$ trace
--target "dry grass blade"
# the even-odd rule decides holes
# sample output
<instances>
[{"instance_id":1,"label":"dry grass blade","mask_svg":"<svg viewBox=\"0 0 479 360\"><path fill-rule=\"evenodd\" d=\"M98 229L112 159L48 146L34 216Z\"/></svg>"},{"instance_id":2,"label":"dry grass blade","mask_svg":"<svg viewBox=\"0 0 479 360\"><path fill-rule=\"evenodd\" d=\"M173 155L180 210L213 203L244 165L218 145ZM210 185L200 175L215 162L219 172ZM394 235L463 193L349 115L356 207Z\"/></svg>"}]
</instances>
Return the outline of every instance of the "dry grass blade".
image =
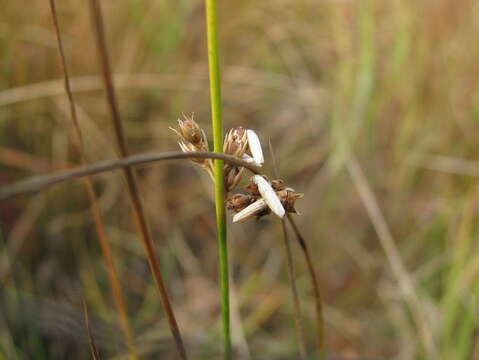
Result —
<instances>
[{"instance_id":1,"label":"dry grass blade","mask_svg":"<svg viewBox=\"0 0 479 360\"><path fill-rule=\"evenodd\" d=\"M438 351L434 342L434 338L423 305L418 296L413 281L409 275L402 261L400 254L390 230L385 220L374 194L371 189L358 162L355 158L351 158L346 165L355 186L368 214L379 239L403 296L411 311L422 340L424 346L428 354L428 359L439 359Z\"/></svg>"},{"instance_id":2,"label":"dry grass blade","mask_svg":"<svg viewBox=\"0 0 479 360\"><path fill-rule=\"evenodd\" d=\"M178 152L168 152L164 153L156 153L135 155L115 160L110 160L96 163L92 165L61 171L52 174L36 176L27 179L7 186L0 187L0 201L13 196L35 192L55 184L86 176L98 174L104 172L108 172L112 170L125 168L142 164L159 161L174 160L180 160L197 158L220 159L225 162L244 167L256 174L261 170L254 165L228 155L218 153L206 152L192 152L188 153Z\"/></svg>"},{"instance_id":3,"label":"dry grass blade","mask_svg":"<svg viewBox=\"0 0 479 360\"><path fill-rule=\"evenodd\" d=\"M133 338L133 333L129 322L124 299L117 271L115 267L111 250L106 234L101 212L97 199L92 178L89 176L85 178L85 184L96 229L110 283L112 287L116 306L128 349L130 359L134 360L138 359L135 348ZM64 74L65 88L67 95L70 108L70 113L74 129L76 147L83 164L87 164L84 148L81 130L78 120L73 94L71 88L69 75L57 14L55 0L50 0L50 6L55 29L62 68ZM86 306L85 308L85 316L86 314Z\"/></svg>"},{"instance_id":4,"label":"dry grass blade","mask_svg":"<svg viewBox=\"0 0 479 360\"><path fill-rule=\"evenodd\" d=\"M186 352L180 332L163 278L159 263L155 253L152 239L148 227L137 184L131 167L124 167L124 173L131 201L134 209L136 221L149 263L152 272L157 286L162 304L167 316L168 322L180 356L183 359L187 359ZM108 53L107 48L101 8L98 0L90 0L91 16L93 24L100 64L101 68L109 107L115 131L116 138L120 152L121 157L128 156L127 146L124 135L113 84Z\"/></svg>"},{"instance_id":5,"label":"dry grass blade","mask_svg":"<svg viewBox=\"0 0 479 360\"><path fill-rule=\"evenodd\" d=\"M301 359L303 360L307 359L306 348L306 344L303 324L302 323L302 316L294 270L292 253L285 220L281 219L281 224L283 239L285 247L287 264L288 274L290 280L293 299L293 306L296 330L299 343L299 350ZM273 149L271 139L269 139L268 144L272 160L273 170L275 178L279 178L279 173L276 160Z\"/></svg>"},{"instance_id":6,"label":"dry grass blade","mask_svg":"<svg viewBox=\"0 0 479 360\"><path fill-rule=\"evenodd\" d=\"M293 298L293 307L295 316L295 322L299 344L300 359L304 360L307 359L304 329L302 322L302 316L298 293L295 277L292 254L285 220L283 218L281 221L281 225L286 254L287 259L287 263L288 273L290 279L291 287Z\"/></svg>"},{"instance_id":7,"label":"dry grass blade","mask_svg":"<svg viewBox=\"0 0 479 360\"><path fill-rule=\"evenodd\" d=\"M68 167L68 163L60 161L49 161L42 157L35 156L25 152L14 149L2 147L0 150L0 162L2 165L6 165L35 172L43 172L52 170L56 170Z\"/></svg>"},{"instance_id":8,"label":"dry grass blade","mask_svg":"<svg viewBox=\"0 0 479 360\"><path fill-rule=\"evenodd\" d=\"M447 173L470 176L479 177L479 161L469 160L455 157L447 156L438 155L427 157L424 162L420 165L427 169L434 170Z\"/></svg>"},{"instance_id":9,"label":"dry grass blade","mask_svg":"<svg viewBox=\"0 0 479 360\"><path fill-rule=\"evenodd\" d=\"M322 299L319 284L312 260L306 242L293 218L290 213L286 213L289 222L292 227L295 234L298 242L305 258L306 262L313 288L316 312L317 332L317 341L319 350L319 354L320 358L323 358L325 354L324 327L323 313L322 304Z\"/></svg>"},{"instance_id":10,"label":"dry grass blade","mask_svg":"<svg viewBox=\"0 0 479 360\"><path fill-rule=\"evenodd\" d=\"M100 360L100 358L98 350L91 330L88 312L87 306L85 301L82 301L82 302L84 313L85 324L89 341L90 349L93 360Z\"/></svg>"}]
</instances>

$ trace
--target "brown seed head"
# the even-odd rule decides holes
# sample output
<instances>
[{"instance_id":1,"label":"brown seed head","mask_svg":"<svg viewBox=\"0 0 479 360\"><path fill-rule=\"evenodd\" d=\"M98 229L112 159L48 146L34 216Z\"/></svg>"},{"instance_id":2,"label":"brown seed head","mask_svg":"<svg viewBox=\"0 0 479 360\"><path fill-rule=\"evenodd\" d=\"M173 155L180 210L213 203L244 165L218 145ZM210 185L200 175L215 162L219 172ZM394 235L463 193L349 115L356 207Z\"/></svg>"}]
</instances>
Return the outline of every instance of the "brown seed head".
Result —
<instances>
[{"instance_id":1,"label":"brown seed head","mask_svg":"<svg viewBox=\"0 0 479 360\"><path fill-rule=\"evenodd\" d=\"M248 144L246 133L245 129L241 127L236 127L238 128L231 129L227 134L224 141L224 145L223 149L225 153L233 156L241 158L246 151Z\"/></svg>"},{"instance_id":2,"label":"brown seed head","mask_svg":"<svg viewBox=\"0 0 479 360\"><path fill-rule=\"evenodd\" d=\"M280 191L285 189L285 185L283 180L279 179L275 179L277 180L272 180L271 183L272 188L276 191Z\"/></svg>"},{"instance_id":3,"label":"brown seed head","mask_svg":"<svg viewBox=\"0 0 479 360\"><path fill-rule=\"evenodd\" d=\"M206 150L202 150L196 147L192 144L191 143L179 142L179 145L182 151L186 153L189 152L205 151ZM191 161L201 164L205 163L206 159L207 160L209 159L197 158L191 158Z\"/></svg>"},{"instance_id":4,"label":"brown seed head","mask_svg":"<svg viewBox=\"0 0 479 360\"><path fill-rule=\"evenodd\" d=\"M228 192L235 188L241 180L241 179L244 169L243 167L238 167L233 165L227 164L224 167L224 175L226 191Z\"/></svg>"},{"instance_id":5,"label":"brown seed head","mask_svg":"<svg viewBox=\"0 0 479 360\"><path fill-rule=\"evenodd\" d=\"M186 117L186 115L184 120L178 119L179 131L173 128L169 128L176 133L180 139L179 144L180 147L183 152L205 152L209 151L207 139L205 133L193 119L192 117ZM213 161L210 159L193 158L192 161L199 164L207 171L211 178L213 178Z\"/></svg>"},{"instance_id":6,"label":"brown seed head","mask_svg":"<svg viewBox=\"0 0 479 360\"><path fill-rule=\"evenodd\" d=\"M284 190L278 191L277 190L277 194L286 212L294 213L298 213L296 209L295 208L295 204L296 200L301 198L305 195L301 193L296 193L293 189L289 188L285 188Z\"/></svg>"},{"instance_id":7,"label":"brown seed head","mask_svg":"<svg viewBox=\"0 0 479 360\"><path fill-rule=\"evenodd\" d=\"M253 195L256 196L260 196L259 190L257 185L251 182L243 188L248 191Z\"/></svg>"},{"instance_id":8,"label":"brown seed head","mask_svg":"<svg viewBox=\"0 0 479 360\"><path fill-rule=\"evenodd\" d=\"M225 154L231 155L240 158L244 155L248 146L248 142L245 129L241 127L237 127L229 131L225 137L223 149ZM242 174L244 169L241 167L234 166L227 163L224 168L225 185L228 192L237 186L241 179Z\"/></svg>"},{"instance_id":9,"label":"brown seed head","mask_svg":"<svg viewBox=\"0 0 479 360\"><path fill-rule=\"evenodd\" d=\"M199 145L204 140L202 131L198 124L194 121L192 116L190 117L185 116L184 120L178 119L179 128L181 137L186 141L191 143L194 145Z\"/></svg>"},{"instance_id":10,"label":"brown seed head","mask_svg":"<svg viewBox=\"0 0 479 360\"><path fill-rule=\"evenodd\" d=\"M243 194L235 194L226 200L226 206L228 210L231 210L235 212L238 212L242 210L252 203L256 200L254 196Z\"/></svg>"}]
</instances>

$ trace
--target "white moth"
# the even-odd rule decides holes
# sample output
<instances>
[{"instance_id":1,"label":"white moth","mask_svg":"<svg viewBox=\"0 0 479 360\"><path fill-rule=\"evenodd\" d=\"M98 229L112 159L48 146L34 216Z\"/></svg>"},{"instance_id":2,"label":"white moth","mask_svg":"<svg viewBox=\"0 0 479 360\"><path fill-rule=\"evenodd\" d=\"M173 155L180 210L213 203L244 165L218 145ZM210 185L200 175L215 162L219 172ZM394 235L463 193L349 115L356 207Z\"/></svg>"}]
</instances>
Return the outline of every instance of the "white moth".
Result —
<instances>
[{"instance_id":1,"label":"white moth","mask_svg":"<svg viewBox=\"0 0 479 360\"><path fill-rule=\"evenodd\" d=\"M264 199L259 199L242 210L233 216L233 223L238 222L243 222L251 218L266 209L268 205L266 203Z\"/></svg>"},{"instance_id":2,"label":"white moth","mask_svg":"<svg viewBox=\"0 0 479 360\"><path fill-rule=\"evenodd\" d=\"M268 206L272 211L274 213L282 219L285 214L285 210L281 202L273 188L271 186L269 182L265 180L262 176L258 175L254 175L251 180L258 186L258 190L262 197L265 201Z\"/></svg>"},{"instance_id":3,"label":"white moth","mask_svg":"<svg viewBox=\"0 0 479 360\"><path fill-rule=\"evenodd\" d=\"M248 163L257 165L256 161L252 157L247 154L243 154L242 156L242 160L243 160Z\"/></svg>"},{"instance_id":4,"label":"white moth","mask_svg":"<svg viewBox=\"0 0 479 360\"><path fill-rule=\"evenodd\" d=\"M253 130L249 129L248 128L246 132L250 151L255 162L258 166L262 166L263 162L264 164L264 159L260 141L257 135Z\"/></svg>"}]
</instances>

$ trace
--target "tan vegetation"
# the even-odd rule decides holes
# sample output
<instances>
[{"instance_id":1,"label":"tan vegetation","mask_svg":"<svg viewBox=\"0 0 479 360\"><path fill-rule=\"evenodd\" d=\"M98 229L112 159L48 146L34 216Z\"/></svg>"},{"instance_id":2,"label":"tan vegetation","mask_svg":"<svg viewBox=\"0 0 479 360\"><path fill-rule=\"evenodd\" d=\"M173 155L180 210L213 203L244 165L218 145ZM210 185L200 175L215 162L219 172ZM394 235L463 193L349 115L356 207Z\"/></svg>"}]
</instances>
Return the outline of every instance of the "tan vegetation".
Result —
<instances>
[{"instance_id":1,"label":"tan vegetation","mask_svg":"<svg viewBox=\"0 0 479 360\"><path fill-rule=\"evenodd\" d=\"M255 130L263 143L265 173L273 174L271 155L266 145L270 139L278 166L279 178L305 196L295 204L295 220L308 242L324 300L326 350L340 359L478 359L479 257L477 249L479 150L479 4L474 0L402 1L356 0L348 1L278 0L264 1L220 1L220 36L223 82L223 114L225 129L241 126ZM88 305L90 331L102 358L120 358L126 355L126 347L83 181L68 181L40 192L0 200L0 356L9 359L85 359L90 352L82 300ZM129 153L177 151L177 140L169 129L183 113L192 113L211 140L207 60L203 1L126 1L103 1L107 39ZM0 29L0 186L82 164L76 148L51 14L46 1L1 1ZM207 173L186 161L137 166L137 180L152 238L185 346L192 359L221 359L221 328L213 190ZM292 299L280 222L274 215L236 225L228 216L233 346L238 359L294 359L299 357ZM139 358L178 358L134 222L123 175L117 170L92 177L107 236L123 291ZM87 163L117 158L114 133L104 95L87 1L56 1ZM315 302L306 264L296 241L290 241L308 354L315 352ZM246 185L249 175L238 186Z\"/></svg>"}]
</instances>

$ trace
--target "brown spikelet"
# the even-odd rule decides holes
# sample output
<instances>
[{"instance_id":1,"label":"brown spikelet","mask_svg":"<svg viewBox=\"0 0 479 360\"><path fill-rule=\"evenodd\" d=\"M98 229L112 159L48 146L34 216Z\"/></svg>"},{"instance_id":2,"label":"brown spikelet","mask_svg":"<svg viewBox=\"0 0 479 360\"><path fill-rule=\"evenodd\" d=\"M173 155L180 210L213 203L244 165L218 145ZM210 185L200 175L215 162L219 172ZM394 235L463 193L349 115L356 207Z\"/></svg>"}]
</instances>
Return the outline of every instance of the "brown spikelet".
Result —
<instances>
[{"instance_id":1,"label":"brown spikelet","mask_svg":"<svg viewBox=\"0 0 479 360\"><path fill-rule=\"evenodd\" d=\"M227 199L226 204L226 208L233 211L238 212L242 210L255 201L256 201L256 197L252 196L253 195L240 194L236 194Z\"/></svg>"},{"instance_id":2,"label":"brown spikelet","mask_svg":"<svg viewBox=\"0 0 479 360\"><path fill-rule=\"evenodd\" d=\"M208 152L209 150L207 139L204 131L194 120L192 115L190 116L184 116L184 119L178 119L179 130L170 127L170 129L176 133L180 140L178 143L182 151L186 153L191 152ZM214 178L213 163L211 159L205 158L192 158L191 160L199 165L206 170L212 179Z\"/></svg>"},{"instance_id":3,"label":"brown spikelet","mask_svg":"<svg viewBox=\"0 0 479 360\"><path fill-rule=\"evenodd\" d=\"M258 218L271 213L271 210L279 216L274 206L274 202L268 201L270 197L277 197L281 204L279 208L283 207L285 212L299 214L295 207L296 200L301 199L304 195L300 193L296 193L294 189L286 187L283 180L279 179L273 180L270 183L272 190L262 194L259 189L257 184L254 180L254 175L250 180L249 184L245 188L250 194L235 194L227 200L227 209L235 212L236 214L233 219L233 222L242 222L255 217ZM263 176L262 177L267 181L267 177ZM258 201L264 200L264 204Z\"/></svg>"}]
</instances>

